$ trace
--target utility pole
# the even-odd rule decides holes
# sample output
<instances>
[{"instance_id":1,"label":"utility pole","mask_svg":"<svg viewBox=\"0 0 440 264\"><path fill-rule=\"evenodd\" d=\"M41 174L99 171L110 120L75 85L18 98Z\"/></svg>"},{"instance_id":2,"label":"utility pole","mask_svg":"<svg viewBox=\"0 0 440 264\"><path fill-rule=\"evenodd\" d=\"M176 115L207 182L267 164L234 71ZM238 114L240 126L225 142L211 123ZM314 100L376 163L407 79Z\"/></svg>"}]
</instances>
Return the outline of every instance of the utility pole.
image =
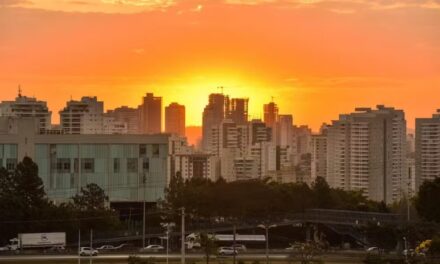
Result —
<instances>
[{"instance_id":1,"label":"utility pole","mask_svg":"<svg viewBox=\"0 0 440 264\"><path fill-rule=\"evenodd\" d=\"M274 225L262 224L257 226L260 228L265 229L266 237L266 264L269 264L269 229L272 228L276 227L278 225Z\"/></svg>"},{"instance_id":2,"label":"utility pole","mask_svg":"<svg viewBox=\"0 0 440 264\"><path fill-rule=\"evenodd\" d=\"M411 178L411 168L408 168L408 181L407 186L408 184L407 193L407 221L410 222L410 194Z\"/></svg>"},{"instance_id":3,"label":"utility pole","mask_svg":"<svg viewBox=\"0 0 440 264\"><path fill-rule=\"evenodd\" d=\"M146 205L145 190L146 178L144 173L143 178L143 223L142 240L142 248L145 248L145 240L146 224L145 225L146 219Z\"/></svg>"},{"instance_id":4,"label":"utility pole","mask_svg":"<svg viewBox=\"0 0 440 264\"><path fill-rule=\"evenodd\" d=\"M234 223L233 230L233 248L234 252L233 257L233 264L236 264L236 256L235 252L236 248L236 226Z\"/></svg>"},{"instance_id":5,"label":"utility pole","mask_svg":"<svg viewBox=\"0 0 440 264\"><path fill-rule=\"evenodd\" d=\"M183 206L181 209L181 264L185 264L185 209Z\"/></svg>"},{"instance_id":6,"label":"utility pole","mask_svg":"<svg viewBox=\"0 0 440 264\"><path fill-rule=\"evenodd\" d=\"M90 246L92 253L93 251L93 229L90 229ZM90 264L92 263L92 259L90 257L89 262ZM93 253L92 254L93 256Z\"/></svg>"},{"instance_id":7,"label":"utility pole","mask_svg":"<svg viewBox=\"0 0 440 264\"><path fill-rule=\"evenodd\" d=\"M78 233L78 264L82 263L81 262L80 250L81 248L81 231L79 228Z\"/></svg>"}]
</instances>

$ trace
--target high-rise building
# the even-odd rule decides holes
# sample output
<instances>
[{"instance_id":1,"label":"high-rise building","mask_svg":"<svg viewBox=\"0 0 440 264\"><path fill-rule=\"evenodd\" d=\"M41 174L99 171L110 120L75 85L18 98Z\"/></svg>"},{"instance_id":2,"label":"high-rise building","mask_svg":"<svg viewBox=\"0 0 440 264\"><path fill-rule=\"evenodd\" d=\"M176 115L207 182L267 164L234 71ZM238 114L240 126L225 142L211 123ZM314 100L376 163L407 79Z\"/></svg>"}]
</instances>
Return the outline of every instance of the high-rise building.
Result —
<instances>
[{"instance_id":1,"label":"high-rise building","mask_svg":"<svg viewBox=\"0 0 440 264\"><path fill-rule=\"evenodd\" d=\"M208 105L204 109L203 113L202 136L202 148L205 150L209 150L210 146L210 142L212 142L211 136L212 134L212 129L216 126L220 125L220 124L224 119L229 111L229 98L223 94L210 94L209 99Z\"/></svg>"},{"instance_id":2,"label":"high-rise building","mask_svg":"<svg viewBox=\"0 0 440 264\"><path fill-rule=\"evenodd\" d=\"M140 128L140 114L138 109L136 108L131 108L126 106L122 106L117 108L113 110L109 110L105 115L105 116L114 118L114 120L121 123L125 123L127 127L127 134L137 134L141 133Z\"/></svg>"},{"instance_id":3,"label":"high-rise building","mask_svg":"<svg viewBox=\"0 0 440 264\"><path fill-rule=\"evenodd\" d=\"M400 199L407 189L406 148L406 122L404 112L393 108L378 105L377 109L363 108L357 108L355 113L340 116L339 120L335 121L328 127L327 136L327 181L333 187L349 190L361 190L370 199L391 203Z\"/></svg>"},{"instance_id":4,"label":"high-rise building","mask_svg":"<svg viewBox=\"0 0 440 264\"><path fill-rule=\"evenodd\" d=\"M162 129L162 111L161 113L162 105L162 97L156 97L151 93L147 93L143 98L142 104L139 106L140 116L140 121L141 131L145 134L152 134L161 133Z\"/></svg>"},{"instance_id":5,"label":"high-rise building","mask_svg":"<svg viewBox=\"0 0 440 264\"><path fill-rule=\"evenodd\" d=\"M249 99L247 98L233 98L232 97L230 106L229 117L232 121L238 125L245 125L248 121L248 107Z\"/></svg>"},{"instance_id":6,"label":"high-rise building","mask_svg":"<svg viewBox=\"0 0 440 264\"><path fill-rule=\"evenodd\" d=\"M416 191L424 181L433 180L440 177L440 108L435 115L433 114L432 118L416 118L416 138L415 142L416 156Z\"/></svg>"},{"instance_id":7,"label":"high-rise building","mask_svg":"<svg viewBox=\"0 0 440 264\"><path fill-rule=\"evenodd\" d=\"M270 103L264 105L264 123L269 127L273 128L278 120L278 111L279 111L278 107L274 102L270 102Z\"/></svg>"},{"instance_id":8,"label":"high-rise building","mask_svg":"<svg viewBox=\"0 0 440 264\"><path fill-rule=\"evenodd\" d=\"M258 119L255 119L250 122L249 127L249 142L252 146L253 145L257 143L271 141L272 137L272 130L271 128L267 126L267 124Z\"/></svg>"},{"instance_id":9,"label":"high-rise building","mask_svg":"<svg viewBox=\"0 0 440 264\"><path fill-rule=\"evenodd\" d=\"M312 135L311 138L311 180L314 181L317 177L321 177L325 179L327 178L327 140L326 129L320 134Z\"/></svg>"},{"instance_id":10,"label":"high-rise building","mask_svg":"<svg viewBox=\"0 0 440 264\"><path fill-rule=\"evenodd\" d=\"M103 134L103 122L104 104L102 101L98 101L97 97L82 97L80 101L71 100L67 102L67 104L65 108L59 112L60 116L60 123L63 133L68 134Z\"/></svg>"},{"instance_id":11,"label":"high-rise building","mask_svg":"<svg viewBox=\"0 0 440 264\"><path fill-rule=\"evenodd\" d=\"M23 96L21 93L21 89L19 89L18 95L14 101L2 101L0 104L0 116L17 117L36 117L38 121L38 128L41 133L51 128L51 118L52 112L48 109L46 101L38 101L36 98L32 97Z\"/></svg>"},{"instance_id":12,"label":"high-rise building","mask_svg":"<svg viewBox=\"0 0 440 264\"><path fill-rule=\"evenodd\" d=\"M293 133L293 119L292 115L279 115L278 121L275 128L276 144L280 146L290 146L292 145Z\"/></svg>"},{"instance_id":13,"label":"high-rise building","mask_svg":"<svg viewBox=\"0 0 440 264\"><path fill-rule=\"evenodd\" d=\"M185 120L185 106L177 103L171 103L170 105L165 108L165 132L168 133L175 134L183 136L185 136L185 127L186 129Z\"/></svg>"}]
</instances>

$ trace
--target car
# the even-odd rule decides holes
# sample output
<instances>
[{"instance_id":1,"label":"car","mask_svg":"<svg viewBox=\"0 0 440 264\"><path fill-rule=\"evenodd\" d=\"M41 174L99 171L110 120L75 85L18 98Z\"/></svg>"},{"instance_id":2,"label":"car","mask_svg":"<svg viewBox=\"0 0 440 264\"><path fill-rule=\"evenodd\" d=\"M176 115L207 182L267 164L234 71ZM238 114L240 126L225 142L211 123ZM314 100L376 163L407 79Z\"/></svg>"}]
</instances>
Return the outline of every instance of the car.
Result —
<instances>
[{"instance_id":1,"label":"car","mask_svg":"<svg viewBox=\"0 0 440 264\"><path fill-rule=\"evenodd\" d=\"M65 251L66 250L64 246L54 246L50 248L48 248L50 249L47 251L52 252L60 253Z\"/></svg>"},{"instance_id":2,"label":"car","mask_svg":"<svg viewBox=\"0 0 440 264\"><path fill-rule=\"evenodd\" d=\"M0 252L10 251L10 248L7 246L2 246L4 247L0 247Z\"/></svg>"},{"instance_id":3,"label":"car","mask_svg":"<svg viewBox=\"0 0 440 264\"><path fill-rule=\"evenodd\" d=\"M102 246L97 248L97 250L112 250L117 249L112 245L104 245Z\"/></svg>"},{"instance_id":4,"label":"car","mask_svg":"<svg viewBox=\"0 0 440 264\"><path fill-rule=\"evenodd\" d=\"M242 244L233 244L231 247L235 248L237 251L243 251L243 252L247 250L246 246Z\"/></svg>"},{"instance_id":5,"label":"car","mask_svg":"<svg viewBox=\"0 0 440 264\"><path fill-rule=\"evenodd\" d=\"M81 247L79 252L80 256L97 256L98 254L98 250L94 249L90 247Z\"/></svg>"},{"instance_id":6,"label":"car","mask_svg":"<svg viewBox=\"0 0 440 264\"><path fill-rule=\"evenodd\" d=\"M285 248L285 250L290 251L294 251L301 250L302 246L301 244L291 244L289 247Z\"/></svg>"},{"instance_id":7,"label":"car","mask_svg":"<svg viewBox=\"0 0 440 264\"><path fill-rule=\"evenodd\" d=\"M147 245L149 246L140 249L140 252L158 252L164 250L164 247L160 245Z\"/></svg>"},{"instance_id":8,"label":"car","mask_svg":"<svg viewBox=\"0 0 440 264\"><path fill-rule=\"evenodd\" d=\"M236 248L230 247L220 247L218 250L218 254L222 256L229 256L238 255L238 250Z\"/></svg>"}]
</instances>

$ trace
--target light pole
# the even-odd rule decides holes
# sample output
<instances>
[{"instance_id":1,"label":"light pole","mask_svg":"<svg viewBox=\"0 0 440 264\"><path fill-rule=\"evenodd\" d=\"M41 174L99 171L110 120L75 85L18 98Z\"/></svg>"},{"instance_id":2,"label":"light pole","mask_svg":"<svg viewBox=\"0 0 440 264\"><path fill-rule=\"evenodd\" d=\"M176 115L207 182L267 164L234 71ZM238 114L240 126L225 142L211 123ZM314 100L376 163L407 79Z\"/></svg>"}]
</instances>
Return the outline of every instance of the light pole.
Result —
<instances>
[{"instance_id":1,"label":"light pole","mask_svg":"<svg viewBox=\"0 0 440 264\"><path fill-rule=\"evenodd\" d=\"M146 176L144 172L143 177L143 223L142 240L142 248L145 248L145 237L146 227L145 223L146 219L146 194L145 196L146 188Z\"/></svg>"},{"instance_id":2,"label":"light pole","mask_svg":"<svg viewBox=\"0 0 440 264\"><path fill-rule=\"evenodd\" d=\"M169 264L169 245L170 233L173 227L175 227L175 224L173 223L165 223L161 225L166 228L166 264Z\"/></svg>"},{"instance_id":3,"label":"light pole","mask_svg":"<svg viewBox=\"0 0 440 264\"><path fill-rule=\"evenodd\" d=\"M276 227L276 225L269 225L261 224L257 226L260 228L265 229L266 237L266 264L269 264L269 229L272 228Z\"/></svg>"},{"instance_id":4,"label":"light pole","mask_svg":"<svg viewBox=\"0 0 440 264\"><path fill-rule=\"evenodd\" d=\"M181 209L181 264L185 264L185 209L183 206Z\"/></svg>"},{"instance_id":5,"label":"light pole","mask_svg":"<svg viewBox=\"0 0 440 264\"><path fill-rule=\"evenodd\" d=\"M403 237L404 243L405 263L408 263L408 252L409 254L407 247L407 238L405 237Z\"/></svg>"}]
</instances>

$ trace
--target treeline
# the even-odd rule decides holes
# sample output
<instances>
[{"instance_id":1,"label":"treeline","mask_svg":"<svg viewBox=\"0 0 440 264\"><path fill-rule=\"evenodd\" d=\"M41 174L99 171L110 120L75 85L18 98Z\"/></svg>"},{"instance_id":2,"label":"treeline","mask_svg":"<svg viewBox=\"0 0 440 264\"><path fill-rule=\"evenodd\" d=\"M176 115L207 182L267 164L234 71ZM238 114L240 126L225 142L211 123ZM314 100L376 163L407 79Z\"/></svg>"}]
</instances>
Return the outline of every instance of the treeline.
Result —
<instances>
[{"instance_id":1,"label":"treeline","mask_svg":"<svg viewBox=\"0 0 440 264\"><path fill-rule=\"evenodd\" d=\"M4 168L0 168L0 243L5 244L10 239L17 236L18 233L35 232L66 232L69 234L76 234L78 229L87 230L91 229L100 230L106 230L118 228L120 226L118 214L107 207L108 198L99 186L95 184L89 184L84 188L67 203L55 204L49 200L45 192L42 180L38 175L38 167L30 158L26 157L19 163L14 171L8 171Z\"/></svg>"},{"instance_id":2,"label":"treeline","mask_svg":"<svg viewBox=\"0 0 440 264\"><path fill-rule=\"evenodd\" d=\"M165 201L161 204L164 209L174 213L173 217L177 218L179 209L184 207L190 218L198 219L213 220L220 217L238 219L267 219L281 217L296 213L300 213L311 208L389 212L385 204L367 200L361 192L347 191L331 188L323 178L317 178L310 188L306 183L277 183L268 179L227 182L221 179L214 182L208 179L194 178L185 181L178 175L171 178L169 186L166 190Z\"/></svg>"}]
</instances>

